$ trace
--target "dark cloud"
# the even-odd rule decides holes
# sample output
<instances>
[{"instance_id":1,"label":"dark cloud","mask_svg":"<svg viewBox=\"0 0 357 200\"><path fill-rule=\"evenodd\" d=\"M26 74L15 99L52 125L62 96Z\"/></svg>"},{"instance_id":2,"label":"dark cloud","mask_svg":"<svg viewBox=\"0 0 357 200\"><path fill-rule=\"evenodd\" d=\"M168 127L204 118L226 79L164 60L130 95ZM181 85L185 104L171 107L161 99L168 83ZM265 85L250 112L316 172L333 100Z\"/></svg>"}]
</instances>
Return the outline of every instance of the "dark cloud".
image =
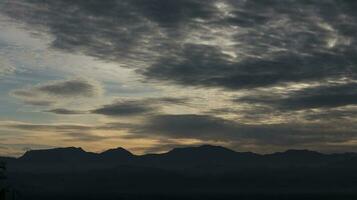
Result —
<instances>
[{"instance_id":1,"label":"dark cloud","mask_svg":"<svg viewBox=\"0 0 357 200\"><path fill-rule=\"evenodd\" d=\"M79 125L59 124L40 124L22 123L11 123L7 124L3 124L2 127L4 127L22 130L29 131L40 131L45 132L49 131L60 132L66 133L64 132L88 131L93 130L93 127L83 125Z\"/></svg>"},{"instance_id":2,"label":"dark cloud","mask_svg":"<svg viewBox=\"0 0 357 200\"><path fill-rule=\"evenodd\" d=\"M209 0L204 2L197 0L184 0L176 1L154 0L134 0L129 3L132 4L134 10L138 10L140 14L164 27L180 26L180 24L187 23L192 19L200 18L203 19L208 19L213 17L215 13L216 9L211 3L215 1Z\"/></svg>"},{"instance_id":3,"label":"dark cloud","mask_svg":"<svg viewBox=\"0 0 357 200\"><path fill-rule=\"evenodd\" d=\"M119 62L124 66L136 68L149 79L184 85L233 89L261 87L290 82L321 81L327 78L346 77L355 77L357 60L354 56L357 52L355 43L357 27L356 4L351 1L330 0L322 2L317 0L307 1L291 1L287 2L254 0L250 1L212 0L203 2L197 0L167 1L163 0L85 1L73 1L60 0L55 2L35 0L31 1L16 0L4 2L0 11L16 20L29 24L31 29L48 32L54 36L52 47L69 52L81 53L102 59Z\"/></svg>"},{"instance_id":4,"label":"dark cloud","mask_svg":"<svg viewBox=\"0 0 357 200\"><path fill-rule=\"evenodd\" d=\"M178 46L176 52L161 58L158 62L143 70L143 74L150 78L185 85L219 87L234 89L264 87L282 83L314 81L322 81L328 78L348 77L356 75L356 60L354 55L357 51L354 45L355 36L343 31L348 28L357 30L355 15L350 8L354 6L345 2L333 1L322 3L316 1L306 2L299 1L281 2L274 2L250 1L245 3L232 1L229 3L234 4L234 8L226 8L233 10L229 16L223 18L225 23L213 25L223 29L232 26L238 26L237 30L227 29L232 31L234 47L230 50L236 54L237 58L228 56L225 48L217 44L202 45L186 44ZM341 19L344 14L345 20Z\"/></svg>"},{"instance_id":5,"label":"dark cloud","mask_svg":"<svg viewBox=\"0 0 357 200\"><path fill-rule=\"evenodd\" d=\"M91 113L112 116L128 116L144 114L152 112L156 110L154 107L146 105L141 104L141 102L133 101L120 101L112 104L105 105L100 108L91 111Z\"/></svg>"},{"instance_id":6,"label":"dark cloud","mask_svg":"<svg viewBox=\"0 0 357 200\"><path fill-rule=\"evenodd\" d=\"M83 98L94 97L100 95L101 91L101 87L98 83L83 79L68 79L70 80L65 80L49 82L31 87L27 87L22 89L18 89L11 91L11 95L17 98L22 99L25 104L33 105L38 106L50 106L56 103L59 98Z\"/></svg>"},{"instance_id":7,"label":"dark cloud","mask_svg":"<svg viewBox=\"0 0 357 200\"><path fill-rule=\"evenodd\" d=\"M144 70L137 70L149 78L153 79L194 86L223 87L229 89L234 89L251 88L269 86L280 83L297 82L323 80L327 78L336 78L354 75L356 69L351 70L350 64L352 61L343 55L336 55L321 53L314 55L300 55L292 53L286 53L279 55L275 58L263 59L249 59L239 62L234 62L229 59L229 56L224 54L216 47L205 45L185 45L180 53L173 55L173 57L163 58L157 63Z\"/></svg>"},{"instance_id":8,"label":"dark cloud","mask_svg":"<svg viewBox=\"0 0 357 200\"><path fill-rule=\"evenodd\" d=\"M218 133L218 137L224 138L228 135L234 134L236 130L236 124L232 122L223 119L210 116L206 115L159 115L151 118L142 126L143 130L138 130L144 133L150 134L150 133L182 138L208 138L214 136Z\"/></svg>"},{"instance_id":9,"label":"dark cloud","mask_svg":"<svg viewBox=\"0 0 357 200\"><path fill-rule=\"evenodd\" d=\"M64 97L92 97L97 95L98 91L98 90L95 85L94 85L88 81L79 79L76 79L72 80L61 81L50 83L36 87L35 90L41 92L45 93L49 95Z\"/></svg>"},{"instance_id":10,"label":"dark cloud","mask_svg":"<svg viewBox=\"0 0 357 200\"><path fill-rule=\"evenodd\" d=\"M309 96L303 96L299 98L290 98L286 99L282 102L282 106L285 108L291 109L302 109L311 108L332 107L336 107L350 105L356 105L357 103L357 94L337 94L323 95L315 94L317 95Z\"/></svg>"},{"instance_id":11,"label":"dark cloud","mask_svg":"<svg viewBox=\"0 0 357 200\"><path fill-rule=\"evenodd\" d=\"M105 105L93 110L86 111L66 109L67 108L61 108L46 110L43 112L47 112L57 114L67 115L86 114L90 113L95 114L100 114L110 116L133 116L152 113L151 114L158 112L162 106L169 105L188 105L188 99L186 98L162 97L160 98L146 98L133 100L127 99L129 100L123 100L115 101L114 103ZM48 106L52 104L43 104Z\"/></svg>"},{"instance_id":12,"label":"dark cloud","mask_svg":"<svg viewBox=\"0 0 357 200\"><path fill-rule=\"evenodd\" d=\"M29 100L24 100L24 103L29 105L40 106L50 106L54 104L56 102L48 100L43 100L27 99Z\"/></svg>"},{"instance_id":13,"label":"dark cloud","mask_svg":"<svg viewBox=\"0 0 357 200\"><path fill-rule=\"evenodd\" d=\"M357 95L355 82L357 71L357 47L356 43L357 21L357 3L353 1L329 0L290 1L256 0L245 1L227 0L179 0L175 1L159 0L109 0L105 1L83 0L74 1L64 0L6 0L0 3L0 13L26 25L29 31L49 33L53 38L50 47L70 53L83 54L107 61L116 62L121 66L133 68L147 81L157 81L162 84L170 83L178 85L231 90L252 89L267 89L264 93L248 91L248 95L235 100L235 102L245 104L253 110L244 110L243 115L250 116L251 123L258 114L261 118L273 113L277 115L320 108L318 113L305 113L305 118L315 119L332 116L353 116L347 110L337 111L331 109L357 105ZM254 124L247 124L208 115L163 115L159 113L161 106L171 104L188 105L185 99L166 98L156 99L152 98L143 100L123 100L94 109L90 113L112 116L131 116L144 115L148 118L141 124L108 124L100 127L43 125L12 125L13 128L32 130L48 130L70 132L98 129L127 129L136 137L152 136L174 138L187 138L251 144L289 145L302 144L319 144L333 142L345 142L356 138L355 125L350 119L337 124L328 124L321 122L305 123L298 121L294 123L265 124L259 120ZM50 83L34 87L30 90L17 90L13 94L28 101L41 100L37 97L44 94L53 97L91 97L97 94L95 86L88 81L76 80L68 80ZM319 86L275 94L272 87L298 83L310 84L313 83ZM238 112L242 110L224 108L210 113ZM51 112L62 114L74 114L72 110L58 109ZM330 84L327 80L344 80L350 82Z\"/></svg>"},{"instance_id":14,"label":"dark cloud","mask_svg":"<svg viewBox=\"0 0 357 200\"><path fill-rule=\"evenodd\" d=\"M91 1L81 0L73 2L64 0L60 0L55 2L49 1L27 1L19 0L15 1L7 1L3 3L2 12L17 20L27 23L42 31L47 31L55 37L51 47L69 52L79 52L106 60L123 61L132 58L139 59L137 54L142 55L142 53L155 48L151 42L159 42L164 43L165 37L157 36L158 32L154 27L171 25L179 23L203 12L209 3L203 3L199 1L182 1L170 2L159 0L144 1L142 0L130 0L118 1L114 0L104 1ZM147 55L143 55L143 59L147 59ZM148 46L142 45L149 42ZM160 43L158 46L165 45ZM162 16L166 14L170 16Z\"/></svg>"},{"instance_id":15,"label":"dark cloud","mask_svg":"<svg viewBox=\"0 0 357 200\"><path fill-rule=\"evenodd\" d=\"M313 112L309 112L304 115L304 117L306 120L317 121L331 121L331 123L339 123L342 121L340 120L347 121L345 120L354 121L356 118L357 120L357 111L356 107L350 108L352 107L346 107L348 108L340 109L325 109L318 111Z\"/></svg>"},{"instance_id":16,"label":"dark cloud","mask_svg":"<svg viewBox=\"0 0 357 200\"><path fill-rule=\"evenodd\" d=\"M227 142L231 143L238 142L248 144L282 146L296 145L317 144L321 144L327 142L344 142L356 138L357 134L354 130L347 128L342 129L331 124L315 123L290 123L268 124L245 124L230 120L215 117L207 115L157 115L149 118L141 124L111 124L110 127L125 129L138 137L158 137L180 139L186 138L195 139L206 141ZM347 124L348 127L353 127L353 124Z\"/></svg>"},{"instance_id":17,"label":"dark cloud","mask_svg":"<svg viewBox=\"0 0 357 200\"><path fill-rule=\"evenodd\" d=\"M47 112L57 114L71 115L76 114L84 114L88 112L84 111L72 110L59 108L59 109L46 110L45 112Z\"/></svg>"},{"instance_id":18,"label":"dark cloud","mask_svg":"<svg viewBox=\"0 0 357 200\"><path fill-rule=\"evenodd\" d=\"M50 82L43 84L35 86L22 89L15 90L10 93L16 97L31 100L38 100L41 96L46 95L54 97L92 97L98 95L101 89L100 86L87 80L83 79L72 79L70 80L66 80Z\"/></svg>"},{"instance_id":19,"label":"dark cloud","mask_svg":"<svg viewBox=\"0 0 357 200\"><path fill-rule=\"evenodd\" d=\"M257 95L242 97L235 100L238 103L260 104L263 105L270 106L276 109L284 111L285 110L300 110L316 108L329 108L340 107L357 104L357 83L346 83L344 84L337 84L323 85L315 87L300 90L296 91L283 95Z\"/></svg>"},{"instance_id":20,"label":"dark cloud","mask_svg":"<svg viewBox=\"0 0 357 200\"><path fill-rule=\"evenodd\" d=\"M96 114L99 114L111 116L131 116L147 114L151 113L152 114L158 112L160 109L160 107L169 104L173 104L182 105L186 104L188 100L185 98L161 97L163 98L145 98L138 100L122 100L115 102L111 104L105 105L99 108L95 109L89 112Z\"/></svg>"},{"instance_id":21,"label":"dark cloud","mask_svg":"<svg viewBox=\"0 0 357 200\"><path fill-rule=\"evenodd\" d=\"M163 97L159 98L151 98L145 99L142 101L150 104L163 105L169 104L178 105L188 105L189 103L189 99L187 98L181 97L183 98L175 97Z\"/></svg>"}]
</instances>

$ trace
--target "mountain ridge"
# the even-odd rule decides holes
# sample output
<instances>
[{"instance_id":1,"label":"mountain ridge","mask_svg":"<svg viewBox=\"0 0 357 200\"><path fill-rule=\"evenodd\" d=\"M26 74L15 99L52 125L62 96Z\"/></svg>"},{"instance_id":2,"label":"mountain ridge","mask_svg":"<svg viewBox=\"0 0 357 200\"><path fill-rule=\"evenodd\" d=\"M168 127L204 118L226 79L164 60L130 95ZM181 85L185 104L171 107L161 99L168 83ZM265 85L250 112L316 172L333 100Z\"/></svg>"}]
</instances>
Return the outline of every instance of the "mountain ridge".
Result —
<instances>
[{"instance_id":1,"label":"mountain ridge","mask_svg":"<svg viewBox=\"0 0 357 200\"><path fill-rule=\"evenodd\" d=\"M66 194L71 197L78 195L89 197L93 195L98 199L102 199L103 195L112 195L118 197L123 194L163 194L177 195L208 194L276 194L276 191L282 191L286 193L303 194L315 193L328 194L332 192L339 192L345 194L355 194L357 190L356 181L357 153L333 154L323 154L318 152L305 150L291 150L263 155L250 152L237 152L224 147L209 145L202 146L177 148L165 153L157 154L135 155L120 147L97 153L87 152L80 148L73 147L65 148L57 148L49 150L32 150L17 159L8 160L8 175L14 186L26 195L59 196Z\"/></svg>"},{"instance_id":2,"label":"mountain ridge","mask_svg":"<svg viewBox=\"0 0 357 200\"><path fill-rule=\"evenodd\" d=\"M156 154L152 154L136 155L121 147L106 150L98 153L88 152L79 147L64 147L58 148L27 151L24 155L16 159L5 159L10 163L18 163L34 165L39 165L43 164L50 165L65 165L70 164L79 168L85 162L88 168L103 167L111 167L127 165L134 166L162 168L163 169L195 169L199 166L203 166L204 170L213 171L223 169L232 170L235 168L244 168L264 166L272 167L301 166L316 166L344 164L357 165L357 153L329 154L324 154L319 152L303 149L292 149L281 152L277 152L269 154L258 154L251 152L238 152L222 146L206 145L196 146L175 148L164 153Z\"/></svg>"},{"instance_id":3,"label":"mountain ridge","mask_svg":"<svg viewBox=\"0 0 357 200\"><path fill-rule=\"evenodd\" d=\"M261 154L248 151L244 152L236 151L225 147L207 144L205 144L198 146L194 146L180 147L174 148L163 153L159 153L151 154L153 153L139 155L131 153L130 151L122 147L118 147L105 150L101 152L92 152L83 150L81 147L60 147L47 149L31 150L26 151L23 155L17 158L18 159L23 157L27 154L33 152L59 151L64 150L64 151L68 150L79 151L86 153L101 155L108 154L106 153L122 152L122 153L126 152L126 154L133 156L159 155L174 153L190 150L210 150L208 151L217 150L224 151L232 153L247 154L252 154L262 156L271 156L293 154L301 153L319 155L352 155L350 156L356 155L357 157L357 152L330 153L324 153L316 151L305 149L288 149L284 151L279 151L267 154ZM16 157L2 156L8 158L14 158Z\"/></svg>"}]
</instances>

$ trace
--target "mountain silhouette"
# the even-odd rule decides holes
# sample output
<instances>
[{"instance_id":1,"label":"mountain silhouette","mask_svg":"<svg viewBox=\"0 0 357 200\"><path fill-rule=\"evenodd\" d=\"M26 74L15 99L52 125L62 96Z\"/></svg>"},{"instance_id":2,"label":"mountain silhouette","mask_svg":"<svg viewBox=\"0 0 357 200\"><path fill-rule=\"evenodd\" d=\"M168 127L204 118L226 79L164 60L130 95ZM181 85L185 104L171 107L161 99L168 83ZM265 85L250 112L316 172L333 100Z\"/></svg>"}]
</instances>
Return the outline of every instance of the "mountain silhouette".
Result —
<instances>
[{"instance_id":1,"label":"mountain silhouette","mask_svg":"<svg viewBox=\"0 0 357 200\"><path fill-rule=\"evenodd\" d=\"M257 165L264 166L280 165L301 166L321 165L322 164L335 165L339 163L354 163L357 159L357 153L329 154L323 154L318 152L307 150L288 150L284 152L278 152L270 154L261 155L250 152L237 152L227 148L219 146L207 145L201 145L203 146L175 148L165 153L157 154L135 155L121 147L110 149L100 153L86 152L82 148L72 147L37 150L29 150L22 156L17 159L13 158L2 158L8 162L13 163L20 162L30 164L54 164L71 162L73 164L78 163L111 165L115 166L120 165L127 165L146 166L164 168L183 168L196 167L199 165L205 166L206 169L214 165L223 165L228 168L233 167L256 167Z\"/></svg>"},{"instance_id":2,"label":"mountain silhouette","mask_svg":"<svg viewBox=\"0 0 357 200\"><path fill-rule=\"evenodd\" d=\"M218 146L206 145L201 145L203 146L196 147L176 148L166 153L165 156L170 157L174 159L185 161L214 160L221 160L230 159L237 155L237 152L234 151L223 147Z\"/></svg>"},{"instance_id":3,"label":"mountain silhouette","mask_svg":"<svg viewBox=\"0 0 357 200\"><path fill-rule=\"evenodd\" d=\"M270 157L284 157L294 159L317 159L320 157L324 157L324 154L322 154L318 152L307 150L288 150L284 152L278 152L271 154L270 153Z\"/></svg>"},{"instance_id":4,"label":"mountain silhouette","mask_svg":"<svg viewBox=\"0 0 357 200\"><path fill-rule=\"evenodd\" d=\"M228 196L235 197L245 195L289 195L316 195L325 197L337 195L340 200L342 196L357 197L357 175L355 171L357 167L357 153L327 154L306 150L292 150L262 155L249 152L237 152L224 147L209 145L203 145L196 147L190 147L176 148L160 154L135 155L121 147L99 153L87 152L80 148L71 147L42 150L31 150L18 158L4 158L8 164L8 178L26 199L53 199L57 198L68 199L124 199L129 196L135 199L147 199L148 195L160 196L164 195L181 197L177 199L185 199L193 197L217 197Z\"/></svg>"},{"instance_id":5,"label":"mountain silhouette","mask_svg":"<svg viewBox=\"0 0 357 200\"><path fill-rule=\"evenodd\" d=\"M119 147L118 148L112 149L110 149L101 153L97 155L98 157L101 161L110 162L115 162L113 163L122 162L127 162L135 156L130 152L123 148Z\"/></svg>"},{"instance_id":6,"label":"mountain silhouette","mask_svg":"<svg viewBox=\"0 0 357 200\"><path fill-rule=\"evenodd\" d=\"M75 162L79 161L90 160L95 154L84 151L82 148L70 147L66 147L68 148L58 148L42 150L33 150L27 151L24 155L19 158L20 161L37 162L62 162L71 161Z\"/></svg>"},{"instance_id":7,"label":"mountain silhouette","mask_svg":"<svg viewBox=\"0 0 357 200\"><path fill-rule=\"evenodd\" d=\"M112 158L119 157L129 157L133 156L133 154L125 149L120 147L113 149L111 149L107 150L99 154L102 156L107 157L114 157Z\"/></svg>"}]
</instances>

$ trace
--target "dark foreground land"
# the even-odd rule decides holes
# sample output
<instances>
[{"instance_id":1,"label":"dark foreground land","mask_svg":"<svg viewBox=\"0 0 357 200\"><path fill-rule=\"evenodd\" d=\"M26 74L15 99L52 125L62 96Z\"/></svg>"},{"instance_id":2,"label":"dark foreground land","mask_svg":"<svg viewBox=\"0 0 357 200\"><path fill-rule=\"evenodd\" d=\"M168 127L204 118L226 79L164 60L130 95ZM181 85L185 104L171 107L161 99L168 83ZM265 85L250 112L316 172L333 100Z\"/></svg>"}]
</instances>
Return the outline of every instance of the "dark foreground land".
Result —
<instances>
[{"instance_id":1,"label":"dark foreground land","mask_svg":"<svg viewBox=\"0 0 357 200\"><path fill-rule=\"evenodd\" d=\"M357 154L349 153L328 155L306 150L294 150L266 155L262 155L246 152L237 152L221 147L205 145L200 147L174 149L168 153L137 156L121 148L109 150L99 154L86 152L79 148L65 148L46 150L29 151L23 156L17 159L9 158L3 158L7 163L8 168L7 173L9 185L17 191L19 199L27 200L36 199L61 199L92 200L99 199L103 200L126 199L130 200L145 199L262 199L266 200L293 199L305 200L312 199L339 199L357 199Z\"/></svg>"},{"instance_id":2,"label":"dark foreground land","mask_svg":"<svg viewBox=\"0 0 357 200\"><path fill-rule=\"evenodd\" d=\"M212 195L189 195L191 196L183 195L139 195L131 194L129 195L121 195L113 197L92 197L86 196L88 197L78 196L74 197L66 196L35 196L25 198L31 200L49 200L47 199L56 200L355 200L357 197L357 195L350 195L332 194L318 195L314 194L284 195Z\"/></svg>"}]
</instances>

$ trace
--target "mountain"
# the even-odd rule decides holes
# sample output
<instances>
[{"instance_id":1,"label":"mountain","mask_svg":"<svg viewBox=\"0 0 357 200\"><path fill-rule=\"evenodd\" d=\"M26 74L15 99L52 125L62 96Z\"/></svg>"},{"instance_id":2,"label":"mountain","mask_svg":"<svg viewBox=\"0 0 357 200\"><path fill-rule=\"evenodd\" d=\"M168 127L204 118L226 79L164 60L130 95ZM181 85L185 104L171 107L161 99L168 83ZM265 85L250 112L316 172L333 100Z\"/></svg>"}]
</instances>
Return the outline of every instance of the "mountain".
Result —
<instances>
[{"instance_id":1,"label":"mountain","mask_svg":"<svg viewBox=\"0 0 357 200\"><path fill-rule=\"evenodd\" d=\"M95 153L87 152L80 148L71 147L42 150L30 150L18 159L8 159L8 175L10 183L27 199L52 199L56 198L67 199L127 199L132 196L139 195L138 199L147 199L148 195L164 195L153 199L167 199L165 195L177 197L176 199L188 199L194 196L220 197L227 195L235 199L236 195L253 195L260 194L264 196L269 195L314 195L337 196L340 200L342 195L352 195L354 200L357 195L357 175L354 171L357 167L357 154L353 153L335 154L327 154L306 150L289 150L265 155L261 155L249 152L238 152L219 146L203 145L195 147L176 148L161 154L134 155L123 148L110 149L101 153ZM239 199L253 199L248 197L243 197ZM302 197L296 199L308 199Z\"/></svg>"},{"instance_id":2,"label":"mountain","mask_svg":"<svg viewBox=\"0 0 357 200\"><path fill-rule=\"evenodd\" d=\"M284 152L277 152L272 154L266 155L263 158L268 165L273 166L279 167L286 166L300 166L319 165L324 164L327 162L332 161L333 156L326 155L318 152L307 150L299 150L291 149L293 150L288 150Z\"/></svg>"},{"instance_id":3,"label":"mountain","mask_svg":"<svg viewBox=\"0 0 357 200\"><path fill-rule=\"evenodd\" d=\"M142 166L148 166L167 169L184 170L207 171L219 171L229 169L238 165L244 166L248 162L252 161L258 157L258 155L253 153L245 152L243 153L234 151L220 146L206 145L201 145L203 146L191 147L175 148L170 151L166 153L160 154L153 154L145 155L141 156L136 159L137 163Z\"/></svg>"},{"instance_id":4,"label":"mountain","mask_svg":"<svg viewBox=\"0 0 357 200\"><path fill-rule=\"evenodd\" d=\"M176 148L166 153L165 155L173 158L174 159L191 159L195 160L199 159L200 160L215 159L219 159L230 158L236 155L238 153L234 151L220 146L206 145L201 145L203 146L195 147ZM209 155L208 157L206 156Z\"/></svg>"},{"instance_id":5,"label":"mountain","mask_svg":"<svg viewBox=\"0 0 357 200\"><path fill-rule=\"evenodd\" d=\"M50 162L56 163L63 162L77 162L90 161L95 155L94 153L90 153L85 151L81 148L72 147L69 147L65 148L58 148L42 150L31 150L26 152L23 156L19 158L20 161L31 162L41 162L39 163Z\"/></svg>"},{"instance_id":6,"label":"mountain","mask_svg":"<svg viewBox=\"0 0 357 200\"><path fill-rule=\"evenodd\" d=\"M277 152L269 155L269 157L285 157L293 159L314 159L320 157L324 157L325 155L321 153L313 151L307 150L298 150L293 149L283 152Z\"/></svg>"},{"instance_id":7,"label":"mountain","mask_svg":"<svg viewBox=\"0 0 357 200\"><path fill-rule=\"evenodd\" d=\"M133 154L127 150L123 148L119 147L118 148L112 149L107 150L101 153L100 154L100 155L105 156L111 157L114 156L114 157L117 156L124 156L129 157L133 156Z\"/></svg>"},{"instance_id":8,"label":"mountain","mask_svg":"<svg viewBox=\"0 0 357 200\"><path fill-rule=\"evenodd\" d=\"M135 156L130 152L123 148L119 147L118 148L112 149L110 149L99 154L98 156L102 161L111 162L124 162L129 160Z\"/></svg>"},{"instance_id":9,"label":"mountain","mask_svg":"<svg viewBox=\"0 0 357 200\"><path fill-rule=\"evenodd\" d=\"M8 157L4 157L0 156L0 162L6 162L4 163L11 162L12 162L16 160L16 158Z\"/></svg>"},{"instance_id":10,"label":"mountain","mask_svg":"<svg viewBox=\"0 0 357 200\"><path fill-rule=\"evenodd\" d=\"M129 165L164 168L172 169L173 168L195 168L199 166L203 166L207 168L214 166L225 166L226 168L237 167L277 166L294 166L329 165L341 163L357 163L357 153L331 154L323 154L318 152L307 150L288 150L284 152L278 152L270 154L262 155L249 152L237 152L227 148L219 146L206 145L191 147L175 148L165 153L159 154L150 154L138 156L133 154L125 149L120 147L112 149L99 153L86 152L81 148L71 147L40 150L33 150L27 151L24 155L17 159L11 158L2 158L9 162L17 161L22 163L43 164L74 163L90 165L104 165L108 166Z\"/></svg>"}]
</instances>

